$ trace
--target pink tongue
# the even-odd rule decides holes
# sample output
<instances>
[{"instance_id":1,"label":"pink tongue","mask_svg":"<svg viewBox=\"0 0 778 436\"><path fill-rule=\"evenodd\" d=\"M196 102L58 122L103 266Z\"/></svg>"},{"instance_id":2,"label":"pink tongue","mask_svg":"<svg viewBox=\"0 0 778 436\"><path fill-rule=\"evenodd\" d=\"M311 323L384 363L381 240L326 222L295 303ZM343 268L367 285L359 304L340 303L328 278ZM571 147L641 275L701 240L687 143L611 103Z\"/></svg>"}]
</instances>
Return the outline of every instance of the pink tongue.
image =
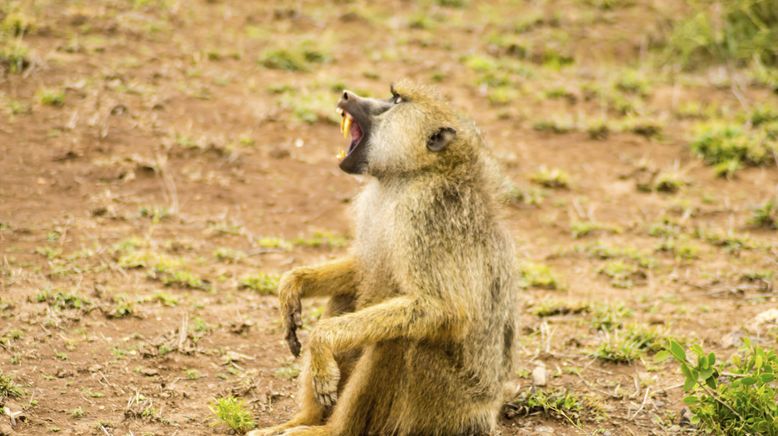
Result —
<instances>
[{"instance_id":1,"label":"pink tongue","mask_svg":"<svg viewBox=\"0 0 778 436\"><path fill-rule=\"evenodd\" d=\"M350 133L352 137L352 141L356 143L360 140L363 133L360 128L358 124L359 123L353 122L350 129Z\"/></svg>"}]
</instances>

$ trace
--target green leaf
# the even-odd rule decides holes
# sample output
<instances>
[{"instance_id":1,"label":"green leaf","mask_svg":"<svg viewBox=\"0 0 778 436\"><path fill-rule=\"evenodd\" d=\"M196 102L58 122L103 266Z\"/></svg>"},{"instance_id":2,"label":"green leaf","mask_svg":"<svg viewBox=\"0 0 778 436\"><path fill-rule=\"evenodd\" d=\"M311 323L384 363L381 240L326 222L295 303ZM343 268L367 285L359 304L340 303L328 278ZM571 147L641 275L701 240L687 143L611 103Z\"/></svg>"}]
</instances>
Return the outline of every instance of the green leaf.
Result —
<instances>
[{"instance_id":1,"label":"green leaf","mask_svg":"<svg viewBox=\"0 0 778 436\"><path fill-rule=\"evenodd\" d=\"M705 380L706 383L710 388L715 389L717 388L717 377L710 377Z\"/></svg>"},{"instance_id":2,"label":"green leaf","mask_svg":"<svg viewBox=\"0 0 778 436\"><path fill-rule=\"evenodd\" d=\"M775 380L776 378L777 377L773 374L771 373L765 373L767 374L763 374L760 376L762 383L769 383Z\"/></svg>"},{"instance_id":3,"label":"green leaf","mask_svg":"<svg viewBox=\"0 0 778 436\"><path fill-rule=\"evenodd\" d=\"M688 396L683 399L684 404L691 405L699 403L699 399L695 396Z\"/></svg>"},{"instance_id":4,"label":"green leaf","mask_svg":"<svg viewBox=\"0 0 778 436\"><path fill-rule=\"evenodd\" d=\"M660 350L662 351L657 352L655 356L654 355L654 360L656 363L660 363L665 361L671 357L672 357L671 353L669 351L665 350Z\"/></svg>"},{"instance_id":5,"label":"green leaf","mask_svg":"<svg viewBox=\"0 0 778 436\"><path fill-rule=\"evenodd\" d=\"M714 353L712 351L708 356L708 365L709 367L713 367L715 363L716 359L716 357Z\"/></svg>"},{"instance_id":6,"label":"green leaf","mask_svg":"<svg viewBox=\"0 0 778 436\"><path fill-rule=\"evenodd\" d=\"M709 369L701 370L699 373L699 378L703 380L707 380L708 379L713 375L714 371L712 368L707 368Z\"/></svg>"},{"instance_id":7,"label":"green leaf","mask_svg":"<svg viewBox=\"0 0 778 436\"><path fill-rule=\"evenodd\" d=\"M756 354L755 358L755 362L754 365L755 369L760 369L762 366L763 362L763 358L761 354Z\"/></svg>"},{"instance_id":8,"label":"green leaf","mask_svg":"<svg viewBox=\"0 0 778 436\"><path fill-rule=\"evenodd\" d=\"M683 347L675 341L671 340L670 343L670 347L669 352L680 362L686 362L686 355Z\"/></svg>"},{"instance_id":9,"label":"green leaf","mask_svg":"<svg viewBox=\"0 0 778 436\"><path fill-rule=\"evenodd\" d=\"M683 386L685 391L688 392L692 390L696 382L696 380L692 378L687 378L685 381L684 386Z\"/></svg>"},{"instance_id":10,"label":"green leaf","mask_svg":"<svg viewBox=\"0 0 778 436\"><path fill-rule=\"evenodd\" d=\"M747 386L752 385L756 383L756 378L754 377L745 377L741 379L740 378L740 383Z\"/></svg>"}]
</instances>

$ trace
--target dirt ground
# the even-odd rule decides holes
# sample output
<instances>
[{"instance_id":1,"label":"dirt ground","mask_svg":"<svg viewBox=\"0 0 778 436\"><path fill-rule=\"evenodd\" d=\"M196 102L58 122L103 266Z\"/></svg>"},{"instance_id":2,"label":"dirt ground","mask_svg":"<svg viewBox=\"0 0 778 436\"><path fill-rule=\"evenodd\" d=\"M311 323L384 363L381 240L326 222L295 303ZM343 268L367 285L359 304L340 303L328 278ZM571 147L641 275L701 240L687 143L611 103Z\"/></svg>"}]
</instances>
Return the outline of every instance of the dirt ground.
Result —
<instances>
[{"instance_id":1,"label":"dirt ground","mask_svg":"<svg viewBox=\"0 0 778 436\"><path fill-rule=\"evenodd\" d=\"M6 71L0 80L0 368L25 392L4 402L9 410L24 412L10 434L180 435L229 433L208 408L214 399L231 394L246 400L260 428L292 416L298 363L284 345L272 289L276 276L291 267L337 257L347 252L350 232L349 203L364 181L338 170L336 155L345 142L339 135L334 107L342 88L383 98L390 82L404 76L435 84L480 126L513 185L504 214L519 246L525 275L553 273L554 283L527 280L517 306L523 334L517 339L516 382L524 392L532 386L531 370L545 365L549 389L566 389L584 404L578 420L539 413L502 420L502 434L660 434L694 432L681 424L681 374L673 363L655 364L649 350L627 364L597 358L597 348L621 330L603 331L594 324L603 315L617 325L645 327L727 356L736 351L739 337L749 336L765 346L775 347L777 334L754 325L754 316L777 306L770 272L778 269L778 232L749 225L753 208L778 192L778 170L773 166L741 169L732 180L720 178L688 148L696 118L681 110L695 104L724 116L743 109L720 69L692 74L648 62L651 43L683 2L645 2L604 9L582 1L387 2L307 1L242 2L221 0L41 1L9 2L26 24L22 39L29 63L19 72ZM675 174L681 182L676 192L637 189L655 172ZM596 116L634 126L599 135L581 127ZM775 105L778 98L767 89L746 86L739 99ZM314 325L323 305L319 300L304 302L305 323ZM539 316L542 307L563 307L571 313ZM638 108L624 115L617 106L622 99ZM593 86L614 94L588 98ZM620 78L639 77L637 90Z\"/></svg>"}]
</instances>

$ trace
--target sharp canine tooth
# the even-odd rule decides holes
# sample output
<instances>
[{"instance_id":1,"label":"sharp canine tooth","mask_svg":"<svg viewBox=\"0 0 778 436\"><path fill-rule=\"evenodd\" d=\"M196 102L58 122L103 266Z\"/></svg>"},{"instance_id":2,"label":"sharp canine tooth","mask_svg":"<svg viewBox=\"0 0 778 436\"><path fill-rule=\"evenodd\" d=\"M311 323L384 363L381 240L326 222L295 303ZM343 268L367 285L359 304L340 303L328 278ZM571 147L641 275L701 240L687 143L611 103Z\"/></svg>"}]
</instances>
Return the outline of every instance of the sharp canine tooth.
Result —
<instances>
[{"instance_id":1,"label":"sharp canine tooth","mask_svg":"<svg viewBox=\"0 0 778 436\"><path fill-rule=\"evenodd\" d=\"M337 155L337 159L340 160L344 159L346 156L346 152L344 150L340 150Z\"/></svg>"},{"instance_id":2,"label":"sharp canine tooth","mask_svg":"<svg viewBox=\"0 0 778 436\"><path fill-rule=\"evenodd\" d=\"M345 136L345 132L344 128L345 124L345 117L344 115L341 119L340 128L341 133Z\"/></svg>"},{"instance_id":3,"label":"sharp canine tooth","mask_svg":"<svg viewBox=\"0 0 778 436\"><path fill-rule=\"evenodd\" d=\"M344 126L343 134L344 138L347 138L350 131L350 128L353 120L351 116L347 114L344 118L345 119Z\"/></svg>"}]
</instances>

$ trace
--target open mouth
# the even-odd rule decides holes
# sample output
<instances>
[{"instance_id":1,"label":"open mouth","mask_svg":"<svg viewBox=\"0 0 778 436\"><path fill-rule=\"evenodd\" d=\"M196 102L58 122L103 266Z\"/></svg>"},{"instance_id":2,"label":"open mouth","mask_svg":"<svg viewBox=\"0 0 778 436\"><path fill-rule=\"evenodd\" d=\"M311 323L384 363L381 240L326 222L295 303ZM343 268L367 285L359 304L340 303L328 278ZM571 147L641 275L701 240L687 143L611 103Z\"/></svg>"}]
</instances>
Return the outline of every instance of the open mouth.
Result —
<instances>
[{"instance_id":1,"label":"open mouth","mask_svg":"<svg viewBox=\"0 0 778 436\"><path fill-rule=\"evenodd\" d=\"M351 141L347 150L341 150L338 154L338 159L343 160L357 149L364 136L363 130L359 124L352 115L342 108L337 108L338 111L341 115L341 122L340 129L345 139L351 137Z\"/></svg>"}]
</instances>

